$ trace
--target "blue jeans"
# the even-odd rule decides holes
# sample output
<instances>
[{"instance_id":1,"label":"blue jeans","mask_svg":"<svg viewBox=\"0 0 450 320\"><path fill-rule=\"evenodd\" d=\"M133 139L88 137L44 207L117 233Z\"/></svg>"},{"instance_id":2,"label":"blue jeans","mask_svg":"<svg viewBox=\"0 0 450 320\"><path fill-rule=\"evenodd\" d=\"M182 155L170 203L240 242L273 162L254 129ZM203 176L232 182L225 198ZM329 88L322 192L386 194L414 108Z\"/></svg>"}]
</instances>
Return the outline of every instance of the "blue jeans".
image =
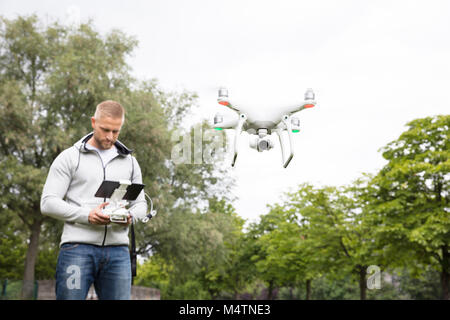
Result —
<instances>
[{"instance_id":1,"label":"blue jeans","mask_svg":"<svg viewBox=\"0 0 450 320\"><path fill-rule=\"evenodd\" d=\"M106 246L102 247L93 245L77 243L68 243L61 246L58 258L56 272L56 300L82 300L86 299L90 287L93 283L97 295L100 300L129 300L131 297L131 271L130 258L128 246Z\"/></svg>"}]
</instances>

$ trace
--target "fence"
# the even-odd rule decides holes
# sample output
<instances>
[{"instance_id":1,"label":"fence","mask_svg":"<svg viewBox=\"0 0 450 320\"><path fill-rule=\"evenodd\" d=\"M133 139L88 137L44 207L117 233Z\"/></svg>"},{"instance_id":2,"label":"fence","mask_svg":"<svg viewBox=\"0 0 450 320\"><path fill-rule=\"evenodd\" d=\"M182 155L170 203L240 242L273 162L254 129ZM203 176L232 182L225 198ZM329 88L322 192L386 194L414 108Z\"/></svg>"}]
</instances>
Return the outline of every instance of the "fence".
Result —
<instances>
[{"instance_id":1,"label":"fence","mask_svg":"<svg viewBox=\"0 0 450 320\"><path fill-rule=\"evenodd\" d=\"M22 290L26 283L22 280L1 279L1 289L0 300L22 300ZM56 300L55 291L55 280L38 280L32 282L33 290L32 300ZM132 286L131 291L131 300L160 300L160 291L157 289L138 286ZM98 298L92 285L86 299L91 300L97 300Z\"/></svg>"},{"instance_id":2,"label":"fence","mask_svg":"<svg viewBox=\"0 0 450 320\"><path fill-rule=\"evenodd\" d=\"M38 295L38 281L33 281L30 283L25 282L27 281L19 280L1 279L1 289L0 300L18 300L22 299L22 290L26 284L30 285L33 288L32 293L32 298L33 300L37 299Z\"/></svg>"}]
</instances>

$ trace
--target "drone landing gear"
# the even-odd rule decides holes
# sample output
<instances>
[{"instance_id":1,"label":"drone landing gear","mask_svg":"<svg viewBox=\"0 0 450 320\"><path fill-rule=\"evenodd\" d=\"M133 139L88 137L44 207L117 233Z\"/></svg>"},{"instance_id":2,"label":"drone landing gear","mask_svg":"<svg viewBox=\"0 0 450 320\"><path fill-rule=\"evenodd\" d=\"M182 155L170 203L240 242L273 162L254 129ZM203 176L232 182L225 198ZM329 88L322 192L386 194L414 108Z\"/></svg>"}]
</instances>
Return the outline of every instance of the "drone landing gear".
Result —
<instances>
[{"instance_id":1,"label":"drone landing gear","mask_svg":"<svg viewBox=\"0 0 450 320\"><path fill-rule=\"evenodd\" d=\"M243 127L244 124L247 119L247 116L243 113L239 115L239 120L237 125L235 129L234 149L232 164L232 167L234 167L236 160L238 152L238 139L242 131Z\"/></svg>"},{"instance_id":2,"label":"drone landing gear","mask_svg":"<svg viewBox=\"0 0 450 320\"><path fill-rule=\"evenodd\" d=\"M288 166L294 155L293 150L294 150L293 146L291 118L289 115L284 115L282 118L282 122L287 130L288 134L289 144L290 153L286 160L285 148L285 144L283 139L282 138L282 133L284 128L280 128L280 127L275 130L279 138L281 149L283 165L284 169Z\"/></svg>"}]
</instances>

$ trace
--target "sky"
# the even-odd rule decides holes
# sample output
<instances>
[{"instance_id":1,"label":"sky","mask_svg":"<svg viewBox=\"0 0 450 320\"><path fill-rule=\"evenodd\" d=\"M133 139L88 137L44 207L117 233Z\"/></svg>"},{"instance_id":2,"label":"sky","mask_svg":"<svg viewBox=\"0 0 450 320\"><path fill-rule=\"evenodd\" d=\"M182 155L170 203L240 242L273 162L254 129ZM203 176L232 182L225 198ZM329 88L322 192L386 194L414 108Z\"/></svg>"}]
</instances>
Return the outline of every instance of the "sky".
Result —
<instances>
[{"instance_id":1,"label":"sky","mask_svg":"<svg viewBox=\"0 0 450 320\"><path fill-rule=\"evenodd\" d=\"M237 182L232 192L237 199L234 204L239 215L251 222L268 212L267 204L281 203L284 192L294 191L299 184L308 182L318 186L329 185L337 186L349 184L364 173L376 173L386 163L379 150L407 129L406 124L413 119L449 113L450 55L450 2L433 0L388 1L334 0L294 1L213 0L93 1L41 1L0 0L0 15L11 19L19 15L37 14L44 21L60 20L65 23L92 20L97 29L104 34L114 28L135 37L139 43L129 61L135 76L142 80L156 78L163 89L170 91L189 91L198 93L198 105L185 123L186 127L202 119L212 120L215 114L226 108L217 104L217 87L226 86L232 99L244 102L246 107L262 113L284 105L285 101L302 101L306 88L312 88L316 95L317 107L296 113L301 122L301 132L295 135L293 159L287 168L283 168L280 147L275 139L275 149L260 153L248 147L248 133L241 134L238 158L231 174ZM231 153L226 161L231 165ZM233 138L234 132L225 133Z\"/></svg>"}]
</instances>

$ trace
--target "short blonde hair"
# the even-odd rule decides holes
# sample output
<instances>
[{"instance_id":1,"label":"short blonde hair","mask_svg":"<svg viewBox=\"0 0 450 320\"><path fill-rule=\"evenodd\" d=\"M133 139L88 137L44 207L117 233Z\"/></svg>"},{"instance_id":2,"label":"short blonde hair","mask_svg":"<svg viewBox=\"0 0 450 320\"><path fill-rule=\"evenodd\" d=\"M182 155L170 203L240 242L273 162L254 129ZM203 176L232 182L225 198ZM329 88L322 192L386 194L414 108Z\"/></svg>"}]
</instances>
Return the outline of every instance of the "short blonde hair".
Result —
<instances>
[{"instance_id":1,"label":"short blonde hair","mask_svg":"<svg viewBox=\"0 0 450 320\"><path fill-rule=\"evenodd\" d=\"M121 104L115 101L111 100L106 100L97 105L95 115L94 114L95 119L99 119L102 117L109 117L117 119L118 118L122 118L123 121L124 119L125 114L125 110L121 105Z\"/></svg>"}]
</instances>

